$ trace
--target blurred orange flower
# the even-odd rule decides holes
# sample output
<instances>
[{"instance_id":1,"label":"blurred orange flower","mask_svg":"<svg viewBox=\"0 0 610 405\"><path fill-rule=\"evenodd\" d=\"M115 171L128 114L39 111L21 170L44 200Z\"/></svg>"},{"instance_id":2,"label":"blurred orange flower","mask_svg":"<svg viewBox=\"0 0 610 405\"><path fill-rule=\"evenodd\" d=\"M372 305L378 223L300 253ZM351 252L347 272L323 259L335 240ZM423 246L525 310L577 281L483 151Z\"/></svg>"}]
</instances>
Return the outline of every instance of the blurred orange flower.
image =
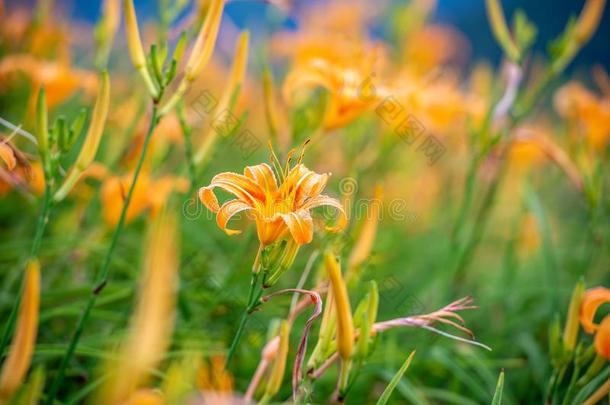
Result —
<instances>
[{"instance_id":1,"label":"blurred orange flower","mask_svg":"<svg viewBox=\"0 0 610 405\"><path fill-rule=\"evenodd\" d=\"M85 70L71 68L68 63L63 63L41 60L29 55L11 55L0 61L0 77L5 81L7 76L19 72L26 74L33 83L35 88L30 94L36 94L39 87L44 86L46 91L47 103L48 107L51 108L66 100L74 94L80 89L84 90L87 95L91 96L96 93L97 79L96 75L92 72Z\"/></svg>"},{"instance_id":2,"label":"blurred orange flower","mask_svg":"<svg viewBox=\"0 0 610 405\"><path fill-rule=\"evenodd\" d=\"M149 209L152 216L155 216L165 204L171 193L175 191L183 193L188 191L189 187L188 179L181 177L169 176L165 176L155 179L150 176L150 174L143 171L140 176L133 193L131 202L127 210L125 219L127 224L143 212ZM124 176L112 176L107 178L102 186L101 193L101 197L103 205L103 215L106 222L110 225L116 225L119 220L124 201L132 179L132 174L130 173Z\"/></svg>"},{"instance_id":3,"label":"blurred orange flower","mask_svg":"<svg viewBox=\"0 0 610 405\"><path fill-rule=\"evenodd\" d=\"M603 149L607 144L610 139L610 96L599 96L582 85L576 82L572 82L565 85L559 89L555 95L554 101L555 107L561 116L576 124L585 136L590 145L597 150Z\"/></svg>"},{"instance_id":4,"label":"blurred orange flower","mask_svg":"<svg viewBox=\"0 0 610 405\"><path fill-rule=\"evenodd\" d=\"M610 359L610 315L606 316L599 324L595 323L595 316L600 306L610 302L610 289L602 287L598 287L586 291L581 304L580 313L580 321L586 333L595 334L594 342L597 353L605 358Z\"/></svg>"},{"instance_id":5,"label":"blurred orange flower","mask_svg":"<svg viewBox=\"0 0 610 405\"><path fill-rule=\"evenodd\" d=\"M224 357L220 355L216 355L211 357L209 366L207 362L201 362L197 370L196 379L196 387L201 391L209 393L229 393L233 392L234 383L233 382L233 376L226 370Z\"/></svg>"},{"instance_id":6,"label":"blurred orange flower","mask_svg":"<svg viewBox=\"0 0 610 405\"><path fill-rule=\"evenodd\" d=\"M289 233L298 245L310 243L313 237L313 221L309 211L318 206L332 206L339 211L340 217L338 225L328 229L334 232L346 226L347 219L341 203L335 199L321 194L326 185L329 174L318 174L306 168L300 162L291 170L287 164L285 170L278 164L276 168L282 179L282 183L278 186L275 175L271 167L266 163L246 167L243 175L227 172L221 173L214 176L209 186L200 188L199 197L203 204L211 211L217 214L217 225L229 235L237 234L242 231L227 228L227 224L232 217L241 212L251 212L255 218L258 237L263 246L269 245ZM220 205L213 191L216 186L237 197Z\"/></svg>"},{"instance_id":7,"label":"blurred orange flower","mask_svg":"<svg viewBox=\"0 0 610 405\"><path fill-rule=\"evenodd\" d=\"M380 57L380 48L375 46L368 48L355 48L351 54L346 52L333 52L334 46L323 48L310 49L298 56L294 66L286 78L283 88L284 96L287 100L292 101L297 90L321 87L327 90L331 94L323 125L326 129L331 129L346 125L363 113L374 108L380 101L384 91L377 85L372 85L372 79L375 74L375 67Z\"/></svg>"},{"instance_id":8,"label":"blurred orange flower","mask_svg":"<svg viewBox=\"0 0 610 405\"><path fill-rule=\"evenodd\" d=\"M20 151L4 137L0 135L0 166L0 197L15 188L21 188L25 190L31 189L35 194L41 194L44 187L44 178L41 167L38 162L30 163L25 155Z\"/></svg>"}]
</instances>

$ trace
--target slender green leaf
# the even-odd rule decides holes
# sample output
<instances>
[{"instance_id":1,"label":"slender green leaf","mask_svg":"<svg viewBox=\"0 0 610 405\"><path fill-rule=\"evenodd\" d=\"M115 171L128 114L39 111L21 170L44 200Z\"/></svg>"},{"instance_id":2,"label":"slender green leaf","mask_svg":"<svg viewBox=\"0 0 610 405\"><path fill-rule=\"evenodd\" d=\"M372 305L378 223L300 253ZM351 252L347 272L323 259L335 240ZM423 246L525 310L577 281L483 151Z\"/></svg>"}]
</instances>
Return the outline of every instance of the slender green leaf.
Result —
<instances>
[{"instance_id":1,"label":"slender green leaf","mask_svg":"<svg viewBox=\"0 0 610 405\"><path fill-rule=\"evenodd\" d=\"M495 392L492 401L491 405L500 405L502 401L503 390L504 386L504 371L502 371L499 376L497 383Z\"/></svg>"},{"instance_id":2,"label":"slender green leaf","mask_svg":"<svg viewBox=\"0 0 610 405\"><path fill-rule=\"evenodd\" d=\"M382 394L377 402L377 405L385 405L388 401L391 395L404 374L410 365L415 353L415 349L407 358L402 366L394 376Z\"/></svg>"}]
</instances>

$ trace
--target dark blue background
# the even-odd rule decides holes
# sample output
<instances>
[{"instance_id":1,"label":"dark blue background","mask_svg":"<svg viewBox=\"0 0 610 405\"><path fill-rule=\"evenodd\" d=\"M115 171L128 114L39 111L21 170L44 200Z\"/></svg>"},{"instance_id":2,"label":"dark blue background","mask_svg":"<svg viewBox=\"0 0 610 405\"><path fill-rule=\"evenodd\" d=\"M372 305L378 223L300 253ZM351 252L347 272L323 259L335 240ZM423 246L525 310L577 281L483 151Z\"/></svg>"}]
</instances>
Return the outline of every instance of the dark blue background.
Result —
<instances>
[{"instance_id":1,"label":"dark blue background","mask_svg":"<svg viewBox=\"0 0 610 405\"><path fill-rule=\"evenodd\" d=\"M484 0L438 0L438 6L433 21L452 24L467 36L471 45L471 56L475 59L487 58L497 63L500 57L500 51L493 39L487 21ZM577 15L584 4L584 0L502 0L506 16L510 16L520 7L538 27L538 36L535 48L539 51L544 51L548 43L560 33L571 15ZM601 25L591 42L585 47L574 65L583 67L595 63L600 63L608 69L610 65L610 5L607 4ZM254 29L261 26L269 16L269 6L258 0L233 0L228 4L226 9L229 16L238 26ZM56 0L75 18L90 21L97 20L101 0ZM156 13L157 0L134 0L139 16L145 17ZM8 0L6 5L33 3L33 0ZM296 3L301 5L311 0L301 0Z\"/></svg>"}]
</instances>

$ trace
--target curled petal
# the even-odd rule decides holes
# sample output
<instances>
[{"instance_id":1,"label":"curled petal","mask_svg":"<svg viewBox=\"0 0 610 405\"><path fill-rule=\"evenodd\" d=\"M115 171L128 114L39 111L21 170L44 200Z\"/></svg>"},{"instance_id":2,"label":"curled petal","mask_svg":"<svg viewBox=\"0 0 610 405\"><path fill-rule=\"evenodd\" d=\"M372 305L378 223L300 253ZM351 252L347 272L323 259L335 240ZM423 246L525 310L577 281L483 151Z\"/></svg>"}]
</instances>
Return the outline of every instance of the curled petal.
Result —
<instances>
[{"instance_id":1,"label":"curled petal","mask_svg":"<svg viewBox=\"0 0 610 405\"><path fill-rule=\"evenodd\" d=\"M599 325L594 322L594 319L598 308L605 303L610 303L610 289L599 287L593 289L587 290L584 295L581 305L580 312L580 320L584 330L588 333L592 333L598 330Z\"/></svg>"},{"instance_id":2,"label":"curled petal","mask_svg":"<svg viewBox=\"0 0 610 405\"><path fill-rule=\"evenodd\" d=\"M17 161L15 154L12 148L6 143L0 141L0 159L4 161L9 171L13 170L16 167Z\"/></svg>"},{"instance_id":3,"label":"curled petal","mask_svg":"<svg viewBox=\"0 0 610 405\"><path fill-rule=\"evenodd\" d=\"M295 203L299 206L308 198L313 198L318 196L325 189L329 174L319 174L308 170L299 180L296 185Z\"/></svg>"},{"instance_id":4,"label":"curled petal","mask_svg":"<svg viewBox=\"0 0 610 405\"><path fill-rule=\"evenodd\" d=\"M253 206L256 201L264 200L264 192L258 184L248 177L234 173L225 172L214 176L209 186L200 188L198 193L201 201L211 211L216 212L220 209L218 200L213 192L214 187L219 187L232 194L240 200Z\"/></svg>"},{"instance_id":5,"label":"curled petal","mask_svg":"<svg viewBox=\"0 0 610 405\"><path fill-rule=\"evenodd\" d=\"M594 340L595 347L598 354L610 360L610 316L607 316L600 324Z\"/></svg>"},{"instance_id":6,"label":"curled petal","mask_svg":"<svg viewBox=\"0 0 610 405\"><path fill-rule=\"evenodd\" d=\"M340 81L335 79L332 74L333 70L332 66L322 59L315 59L303 68L299 69L294 69L285 80L283 89L284 97L288 100L292 100L292 94L301 88L310 89L318 87L322 87L330 90L334 90L340 87Z\"/></svg>"},{"instance_id":7,"label":"curled petal","mask_svg":"<svg viewBox=\"0 0 610 405\"><path fill-rule=\"evenodd\" d=\"M299 211L281 215L289 230L296 243L300 245L310 243L313 237L313 221L308 211L304 210L299 210Z\"/></svg>"},{"instance_id":8,"label":"curled petal","mask_svg":"<svg viewBox=\"0 0 610 405\"><path fill-rule=\"evenodd\" d=\"M236 235L242 232L239 230L231 229L227 228L227 224L232 217L237 214L244 211L253 209L251 206L239 200L230 200L224 204L219 210L217 214L217 223L219 227L223 230L229 235Z\"/></svg>"},{"instance_id":9,"label":"curled petal","mask_svg":"<svg viewBox=\"0 0 610 405\"><path fill-rule=\"evenodd\" d=\"M249 166L244 169L244 175L253 180L264 190L268 192L273 193L277 191L277 182L273 171L269 165L264 163L257 165L253 166Z\"/></svg>"},{"instance_id":10,"label":"curled petal","mask_svg":"<svg viewBox=\"0 0 610 405\"><path fill-rule=\"evenodd\" d=\"M330 206L335 208L338 210L339 216L337 224L334 226L325 228L329 231L334 232L340 231L345 228L347 224L347 216L342 205L338 200L328 196L324 195L319 195L306 201L301 207L301 209L306 210L310 210L317 207L324 206Z\"/></svg>"}]
</instances>

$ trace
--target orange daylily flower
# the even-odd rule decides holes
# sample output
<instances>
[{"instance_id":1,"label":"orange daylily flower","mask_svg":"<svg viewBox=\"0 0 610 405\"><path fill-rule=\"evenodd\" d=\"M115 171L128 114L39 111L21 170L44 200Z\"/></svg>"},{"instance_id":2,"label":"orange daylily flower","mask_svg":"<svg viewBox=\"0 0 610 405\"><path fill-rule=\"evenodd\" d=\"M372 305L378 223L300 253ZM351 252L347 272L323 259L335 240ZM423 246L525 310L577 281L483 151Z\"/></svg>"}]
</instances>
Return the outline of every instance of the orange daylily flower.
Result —
<instances>
[{"instance_id":1,"label":"orange daylily flower","mask_svg":"<svg viewBox=\"0 0 610 405\"><path fill-rule=\"evenodd\" d=\"M47 98L47 105L51 108L66 100L78 90L82 89L89 95L95 94L97 85L97 78L95 74L89 71L71 68L68 64L42 60L36 58L29 55L13 55L3 59L0 63L0 78L4 78L7 76L16 72L23 72L30 78L36 88L44 85ZM38 91L32 91L33 95Z\"/></svg>"},{"instance_id":2,"label":"orange daylily flower","mask_svg":"<svg viewBox=\"0 0 610 405\"><path fill-rule=\"evenodd\" d=\"M17 161L14 151L8 143L0 140L0 158L5 164L8 170L11 171L16 167Z\"/></svg>"},{"instance_id":3,"label":"orange daylily flower","mask_svg":"<svg viewBox=\"0 0 610 405\"><path fill-rule=\"evenodd\" d=\"M9 138L5 138L0 134L0 196L4 195L14 188L21 188L26 191L29 187L37 194L44 187L39 187L31 180L40 180L33 177L37 176L42 176L42 173L38 173L35 166L37 162L31 164L25 155L9 142Z\"/></svg>"},{"instance_id":4,"label":"orange daylily flower","mask_svg":"<svg viewBox=\"0 0 610 405\"><path fill-rule=\"evenodd\" d=\"M211 357L209 364L205 361L201 361L197 369L195 386L201 391L209 393L229 393L233 392L234 384L234 379L230 372L227 371L224 356L216 355Z\"/></svg>"},{"instance_id":5,"label":"orange daylily flower","mask_svg":"<svg viewBox=\"0 0 610 405\"><path fill-rule=\"evenodd\" d=\"M189 181L183 177L165 176L155 179L151 177L148 173L142 172L134 190L131 201L124 220L128 223L134 219L144 211L149 210L154 217L163 207L173 191L182 193L187 192L189 187ZM106 222L111 225L116 225L119 220L125 197L129 189L132 178L132 173L125 176L113 176L106 179L101 190L101 196L103 203L103 215Z\"/></svg>"},{"instance_id":6,"label":"orange daylily flower","mask_svg":"<svg viewBox=\"0 0 610 405\"><path fill-rule=\"evenodd\" d=\"M340 202L333 198L321 194L326 185L329 174L319 174L306 168L300 161L291 169L287 166L284 171L278 163L278 172L282 178L282 183L278 185L274 171L267 163L245 167L243 175L229 172L220 173L214 176L209 186L200 188L199 197L202 203L211 211L217 214L217 225L229 235L238 234L242 231L227 228L228 221L238 213L249 212L254 216L259 239L262 245L269 245L288 234L300 245L310 243L313 237L313 220L310 214L311 209L321 206L330 206L336 208L340 215L338 226L326 228L331 231L336 231L345 227L347 218ZM213 191L216 186L237 197L220 206L217 198Z\"/></svg>"},{"instance_id":7,"label":"orange daylily flower","mask_svg":"<svg viewBox=\"0 0 610 405\"><path fill-rule=\"evenodd\" d=\"M594 342L597 353L601 356L605 357L606 359L610 359L610 316L605 318L599 325L599 329L596 334Z\"/></svg>"},{"instance_id":8,"label":"orange daylily flower","mask_svg":"<svg viewBox=\"0 0 610 405\"><path fill-rule=\"evenodd\" d=\"M283 32L276 35L271 44L274 56L289 57L292 61L292 68L285 81L283 88L284 98L291 103L297 90L306 89L323 88L329 92L330 97L323 125L325 129L334 129L346 125L365 112L373 109L383 96L384 91L376 81L373 89L372 78L380 72L386 60L382 44L368 37L366 22L375 13L368 3L360 1L343 1L319 7L312 7L300 20L301 25L308 30L297 32Z\"/></svg>"},{"instance_id":9,"label":"orange daylily flower","mask_svg":"<svg viewBox=\"0 0 610 405\"><path fill-rule=\"evenodd\" d=\"M610 96L600 96L589 90L579 83L573 82L565 85L557 91L554 102L555 107L559 114L572 122L577 124L590 145L597 150L603 150L610 140Z\"/></svg>"},{"instance_id":10,"label":"orange daylily flower","mask_svg":"<svg viewBox=\"0 0 610 405\"><path fill-rule=\"evenodd\" d=\"M338 60L337 56L325 55L322 49L317 55L313 54L303 60L299 60L286 79L283 88L285 98L291 101L296 90L322 87L330 93L330 98L323 126L328 129L332 129L346 125L365 112L374 108L380 101L384 92L378 85L373 86L371 82L379 52L377 46L371 49L355 51L343 60Z\"/></svg>"},{"instance_id":11,"label":"orange daylily flower","mask_svg":"<svg viewBox=\"0 0 610 405\"><path fill-rule=\"evenodd\" d=\"M591 334L595 333L594 343L597 353L605 358L610 359L610 315L606 316L599 324L595 323L595 316L600 306L606 303L610 303L610 289L602 287L598 287L585 292L581 305L580 314L580 322L586 332Z\"/></svg>"}]
</instances>

